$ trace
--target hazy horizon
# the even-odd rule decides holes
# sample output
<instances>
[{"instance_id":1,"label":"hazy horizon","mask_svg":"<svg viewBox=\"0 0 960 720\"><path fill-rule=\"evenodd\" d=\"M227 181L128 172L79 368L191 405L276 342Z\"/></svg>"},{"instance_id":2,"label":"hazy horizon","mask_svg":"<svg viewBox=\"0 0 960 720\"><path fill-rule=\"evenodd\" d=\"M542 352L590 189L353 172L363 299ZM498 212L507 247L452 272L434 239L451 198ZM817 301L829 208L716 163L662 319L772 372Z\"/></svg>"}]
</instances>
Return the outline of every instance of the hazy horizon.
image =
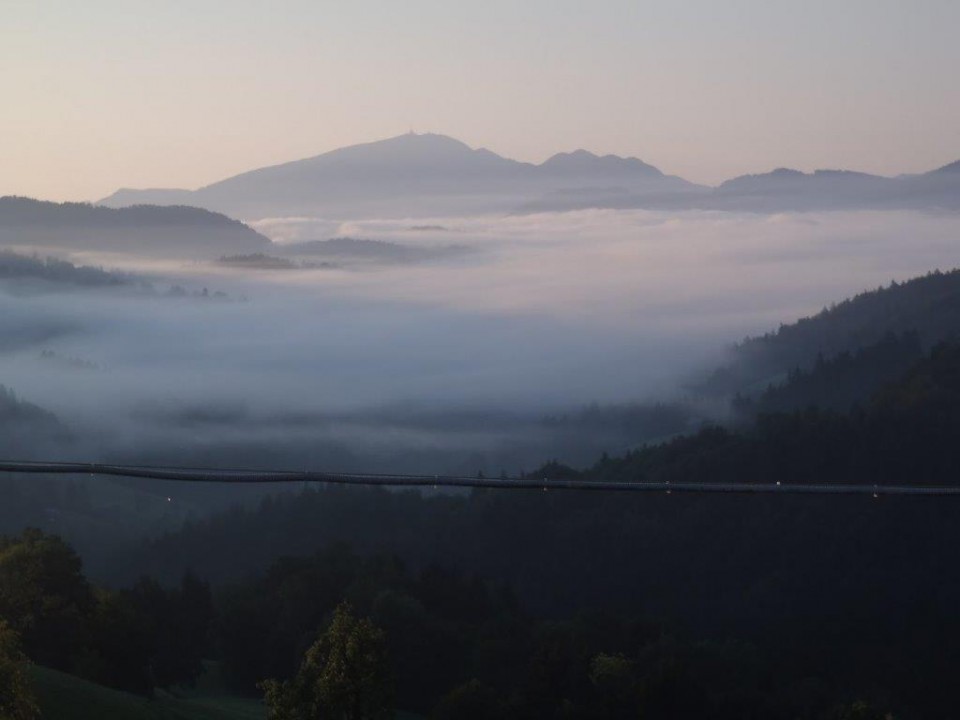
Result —
<instances>
[{"instance_id":1,"label":"hazy horizon","mask_svg":"<svg viewBox=\"0 0 960 720\"><path fill-rule=\"evenodd\" d=\"M880 183L847 177L809 190L749 185L712 196L635 164L572 162L533 173L437 138L403 138L313 164L264 173L199 194L128 194L129 202L190 204L242 218L273 243L240 226L204 229L173 210L113 228L75 217L57 226L54 206L18 217L13 201L3 239L12 250L137 273L171 292L83 291L8 281L1 289L9 347L0 356L3 383L76 426L128 437L136 453L194 441L190 413L213 413L244 442L294 422L314 432L332 412L379 419L385 408L410 405L451 411L544 414L589 405L673 400L723 359L724 347L878 285L960 265L954 242L960 225L955 174ZM410 133L438 133L507 158L535 163L574 149L639 158L667 173L706 184L778 167L855 169L891 176L935 169L960 158L960 100L950 70L960 62L950 31L960 19L958 6L932 0L921 5L853 0L842 7L747 0L719 11L712 3L608 0L590 9L573 2L463 8L417 0L399 10L383 0L366 0L336 9L297 0L281 14L254 3L238 8L213 0L181 8L136 8L106 0L90 8L14 3L0 32L0 58L20 71L6 76L0 119L8 134L0 154L0 194L98 201L119 188L196 188L246 171ZM418 432L413 411L402 422L335 442L356 449L373 437ZM425 466L441 461L440 448L456 442L426 432ZM509 430L529 458L546 456L537 440ZM348 257L331 256L330 238L346 238ZM121 452L123 443L96 441L104 457ZM199 444L221 440L213 427Z\"/></svg>"},{"instance_id":2,"label":"hazy horizon","mask_svg":"<svg viewBox=\"0 0 960 720\"><path fill-rule=\"evenodd\" d=\"M442 133L521 161L540 162L555 153L577 149L635 157L696 183L715 184L729 177L781 167L853 169L885 175L928 171L960 158L960 97L953 77L960 55L952 33L960 22L960 4L936 0L919 3L853 1L842 4L744 1L736 4L609 1L597 4L531 2L467 7L422 0L398 6L375 0L337 7L294 1L280 13L263 4L236 6L212 0L189 6L138 6L106 0L83 7L64 2L7 4L0 34L0 58L9 69L2 80L0 192L56 200L96 200L122 187L199 187L235 174L413 130Z\"/></svg>"}]
</instances>

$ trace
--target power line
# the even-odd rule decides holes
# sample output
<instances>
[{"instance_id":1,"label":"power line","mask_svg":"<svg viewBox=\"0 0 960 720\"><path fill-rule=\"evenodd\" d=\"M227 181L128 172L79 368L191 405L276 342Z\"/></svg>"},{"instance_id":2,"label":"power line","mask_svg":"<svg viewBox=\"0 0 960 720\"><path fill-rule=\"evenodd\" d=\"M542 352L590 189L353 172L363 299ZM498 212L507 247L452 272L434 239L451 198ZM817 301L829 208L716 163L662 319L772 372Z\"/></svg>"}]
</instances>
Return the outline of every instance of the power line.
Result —
<instances>
[{"instance_id":1,"label":"power line","mask_svg":"<svg viewBox=\"0 0 960 720\"><path fill-rule=\"evenodd\" d=\"M892 496L960 496L960 486L856 484L811 483L807 484L774 482L760 483L641 481L631 482L596 481L580 479L557 479L538 477L493 478L438 475L365 474L312 471L274 471L127 465L69 462L28 462L0 461L0 473L95 475L182 482L240 484L322 483L345 485L402 487L483 488L505 490L536 490L671 493L786 494Z\"/></svg>"}]
</instances>

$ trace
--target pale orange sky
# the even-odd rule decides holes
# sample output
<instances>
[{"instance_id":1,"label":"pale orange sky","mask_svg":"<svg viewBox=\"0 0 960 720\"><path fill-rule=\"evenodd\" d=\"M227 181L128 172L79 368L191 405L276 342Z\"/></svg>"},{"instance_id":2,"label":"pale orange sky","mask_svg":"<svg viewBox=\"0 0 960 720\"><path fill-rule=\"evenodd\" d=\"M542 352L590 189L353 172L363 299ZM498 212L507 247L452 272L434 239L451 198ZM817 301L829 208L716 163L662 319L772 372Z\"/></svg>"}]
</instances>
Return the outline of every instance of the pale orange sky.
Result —
<instances>
[{"instance_id":1,"label":"pale orange sky","mask_svg":"<svg viewBox=\"0 0 960 720\"><path fill-rule=\"evenodd\" d=\"M951 0L737 1L606 0L461 3L435 0L326 2L152 2L101 0L89 2L7 0L0 29L0 192L54 199L98 199L121 187L197 187L242 171L415 130L443 133L516 159L535 161L577 147L638 157L690 180L713 184L735 175L785 166L801 168L842 167L886 174L925 171L960 158L960 94L958 90L960 3Z\"/></svg>"}]
</instances>

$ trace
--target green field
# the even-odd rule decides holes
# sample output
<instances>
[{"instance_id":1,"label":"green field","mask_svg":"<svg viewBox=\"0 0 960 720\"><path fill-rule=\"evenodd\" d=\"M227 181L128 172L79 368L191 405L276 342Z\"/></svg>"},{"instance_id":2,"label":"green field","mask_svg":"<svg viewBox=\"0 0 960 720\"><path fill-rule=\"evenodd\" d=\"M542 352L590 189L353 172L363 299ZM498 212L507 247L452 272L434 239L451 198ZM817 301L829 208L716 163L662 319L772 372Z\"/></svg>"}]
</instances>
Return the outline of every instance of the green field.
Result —
<instances>
[{"instance_id":1,"label":"green field","mask_svg":"<svg viewBox=\"0 0 960 720\"><path fill-rule=\"evenodd\" d=\"M159 691L154 699L149 699L104 687L61 672L37 666L30 670L44 720L263 720L267 717L262 701L225 694L220 683L217 666L210 662L205 673L194 689L179 691L174 695ZM396 720L419 720L420 716L399 712Z\"/></svg>"},{"instance_id":2,"label":"green field","mask_svg":"<svg viewBox=\"0 0 960 720\"><path fill-rule=\"evenodd\" d=\"M264 705L259 701L212 693L202 685L188 696L179 697L160 692L153 700L100 686L67 674L40 667L33 667L32 672L35 687L44 720L261 720L266 717Z\"/></svg>"}]
</instances>

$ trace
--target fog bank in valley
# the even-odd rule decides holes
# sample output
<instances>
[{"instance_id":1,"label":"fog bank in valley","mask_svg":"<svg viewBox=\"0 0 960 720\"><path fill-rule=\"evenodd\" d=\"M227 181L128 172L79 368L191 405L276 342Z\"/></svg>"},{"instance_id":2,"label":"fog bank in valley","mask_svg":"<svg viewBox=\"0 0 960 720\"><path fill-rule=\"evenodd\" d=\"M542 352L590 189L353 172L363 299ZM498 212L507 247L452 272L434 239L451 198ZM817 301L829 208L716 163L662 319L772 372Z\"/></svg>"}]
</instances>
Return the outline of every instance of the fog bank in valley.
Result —
<instances>
[{"instance_id":1,"label":"fog bank in valley","mask_svg":"<svg viewBox=\"0 0 960 720\"><path fill-rule=\"evenodd\" d=\"M847 212L775 215L596 211L489 218L443 218L339 223L309 218L262 220L251 225L276 243L267 254L295 255L297 243L339 237L370 239L419 248L468 247L469 252L417 256L424 261L289 269L241 269L193 260L142 261L137 255L62 252L59 256L140 274L156 289L38 286L32 290L0 281L0 378L19 395L56 413L73 430L77 442L61 452L85 459L236 463L433 472L516 471L552 457L587 463L599 449L622 452L631 439L599 437L578 448L541 420L575 412L581 406L682 398L684 384L719 361L729 343L816 311L864 289L960 264L960 216L907 212ZM183 297L164 291L174 285L184 288Z\"/></svg>"}]
</instances>

